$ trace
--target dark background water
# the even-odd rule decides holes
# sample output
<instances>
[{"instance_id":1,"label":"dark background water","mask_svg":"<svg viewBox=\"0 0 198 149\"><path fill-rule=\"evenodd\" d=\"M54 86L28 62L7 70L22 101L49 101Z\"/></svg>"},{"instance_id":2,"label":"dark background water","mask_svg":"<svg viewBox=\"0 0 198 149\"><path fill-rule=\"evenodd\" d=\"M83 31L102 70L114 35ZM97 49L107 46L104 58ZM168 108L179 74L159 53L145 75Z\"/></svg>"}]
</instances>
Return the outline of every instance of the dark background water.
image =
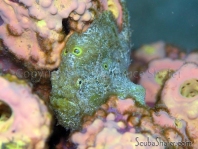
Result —
<instances>
[{"instance_id":1,"label":"dark background water","mask_svg":"<svg viewBox=\"0 0 198 149\"><path fill-rule=\"evenodd\" d=\"M184 48L187 50L192 50L198 47L198 0L127 0L127 5L130 12L131 20L131 29L133 30L132 37L132 43L134 44L134 48L136 48L143 44L149 43L161 40L171 43L175 44Z\"/></svg>"}]
</instances>

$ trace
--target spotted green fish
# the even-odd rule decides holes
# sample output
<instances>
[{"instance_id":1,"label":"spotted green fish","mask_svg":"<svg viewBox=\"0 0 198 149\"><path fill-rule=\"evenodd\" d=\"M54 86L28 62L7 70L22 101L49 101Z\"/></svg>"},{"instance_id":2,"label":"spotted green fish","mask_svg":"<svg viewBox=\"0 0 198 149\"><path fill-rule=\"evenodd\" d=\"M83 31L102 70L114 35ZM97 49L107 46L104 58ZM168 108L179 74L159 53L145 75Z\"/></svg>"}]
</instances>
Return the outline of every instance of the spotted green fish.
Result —
<instances>
[{"instance_id":1,"label":"spotted green fish","mask_svg":"<svg viewBox=\"0 0 198 149\"><path fill-rule=\"evenodd\" d=\"M52 89L50 101L51 106L54 111L59 123L66 128L74 130L80 129L81 127L83 116L88 115L92 115L111 95L115 95L122 99L129 97L134 97L139 104L144 104L144 96L145 92L142 87L131 82L127 75L127 69L130 63L130 34L128 22L128 18L125 18L125 23L123 24L123 28L121 32L119 32L114 17L110 11L105 11L97 17L86 32L80 34L76 33L70 36L66 45L65 49L62 54L62 61L60 66L57 71L53 71L51 79L52 83Z\"/></svg>"}]
</instances>

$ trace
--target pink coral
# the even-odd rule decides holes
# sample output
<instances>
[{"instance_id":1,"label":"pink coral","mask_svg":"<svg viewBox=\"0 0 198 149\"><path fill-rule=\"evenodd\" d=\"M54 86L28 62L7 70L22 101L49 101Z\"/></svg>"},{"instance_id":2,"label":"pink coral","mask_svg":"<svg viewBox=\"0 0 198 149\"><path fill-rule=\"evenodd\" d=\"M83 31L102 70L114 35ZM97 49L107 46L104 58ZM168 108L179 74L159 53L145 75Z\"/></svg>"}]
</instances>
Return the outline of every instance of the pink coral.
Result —
<instances>
[{"instance_id":1,"label":"pink coral","mask_svg":"<svg viewBox=\"0 0 198 149\"><path fill-rule=\"evenodd\" d=\"M186 56L185 61L188 62L193 62L197 64L198 64L198 53L197 52L194 52L190 53L190 54Z\"/></svg>"},{"instance_id":2,"label":"pink coral","mask_svg":"<svg viewBox=\"0 0 198 149\"><path fill-rule=\"evenodd\" d=\"M173 72L180 68L183 64L184 62L180 60L172 60L168 58L163 58L165 59L154 60L150 62L147 70L141 75L139 83L141 85L146 89L146 95L145 100L148 105L152 107L156 102L158 97L159 92L164 83L168 78L173 77L178 77L177 74L173 75Z\"/></svg>"},{"instance_id":3,"label":"pink coral","mask_svg":"<svg viewBox=\"0 0 198 149\"><path fill-rule=\"evenodd\" d=\"M183 120L181 119L177 119L171 116L165 111L161 109L158 109L160 110L154 112L153 110L152 115L152 116L154 123L164 127L167 127L176 129L181 134L183 138L181 139L189 141L188 136L186 132L187 123Z\"/></svg>"},{"instance_id":4,"label":"pink coral","mask_svg":"<svg viewBox=\"0 0 198 149\"><path fill-rule=\"evenodd\" d=\"M2 50L0 50L0 73L2 74L6 74L8 73L14 75L20 79L27 80L27 81L32 83L33 87L33 92L37 94L43 99L46 101L50 100L49 99L49 96L51 89L50 79L51 73L50 71L46 71L42 70L38 71L31 71L26 69L23 65L18 62L17 62L10 57L12 57L2 46ZM1 49L1 44L0 47Z\"/></svg>"},{"instance_id":5,"label":"pink coral","mask_svg":"<svg viewBox=\"0 0 198 149\"><path fill-rule=\"evenodd\" d=\"M196 146L197 148L198 142L198 129L197 125L198 121L198 109L197 111L198 105L197 97L198 89L197 90L198 82L198 66L192 63L188 63L184 65L176 72L174 73L181 74L177 77L172 77L166 82L161 95L161 99L162 101L166 106L170 112L171 115L178 119L181 119L186 121L187 122L187 126L190 136L193 138L194 142L194 146Z\"/></svg>"},{"instance_id":6,"label":"pink coral","mask_svg":"<svg viewBox=\"0 0 198 149\"><path fill-rule=\"evenodd\" d=\"M143 61L147 63L152 60L155 59L160 58L164 58L166 56L165 49L165 43L161 41L151 44L145 45L144 44L141 48L134 52L134 56L132 56L136 59L134 60L138 60Z\"/></svg>"},{"instance_id":7,"label":"pink coral","mask_svg":"<svg viewBox=\"0 0 198 149\"><path fill-rule=\"evenodd\" d=\"M128 72L129 70L129 76L132 82L137 83L138 83L140 79L142 74L147 68L148 63L152 60L160 58L164 58L166 56L165 49L165 43L161 41L158 42L146 45L144 45L138 49L132 52L131 57L132 61L133 60L130 66Z\"/></svg>"},{"instance_id":8,"label":"pink coral","mask_svg":"<svg viewBox=\"0 0 198 149\"><path fill-rule=\"evenodd\" d=\"M146 70L149 62L156 59L169 58L174 60L175 59L179 59L184 60L186 56L185 52L180 48L171 44L167 44L162 41L160 41L150 44L144 45L138 49L132 52L131 57L133 61L130 66L129 71L131 80L136 83L138 82L141 76L142 72Z\"/></svg>"},{"instance_id":9,"label":"pink coral","mask_svg":"<svg viewBox=\"0 0 198 149\"><path fill-rule=\"evenodd\" d=\"M50 132L51 119L51 115L48 110L43 101L36 96L37 95L32 94L31 89L24 81L19 80L14 76L7 75L0 78L0 106L1 112L0 125L0 143L1 147L6 148L11 145L15 148L20 147L20 148L24 147L28 149L33 149L31 148L40 149L44 149L47 137L49 136Z\"/></svg>"},{"instance_id":10,"label":"pink coral","mask_svg":"<svg viewBox=\"0 0 198 149\"><path fill-rule=\"evenodd\" d=\"M148 139L156 145L159 145L151 148L165 148L163 145L169 141L180 142L185 140L183 139L189 140L185 130L186 130L186 123L182 120L182 125L177 129L174 124L175 124L175 119L170 117L165 111L160 111L160 114L157 115L157 113L145 107L138 106L133 99L120 100L113 97L108 100L106 104L102 105L100 109L96 112L94 116L85 118L84 129L80 132L75 132L71 137L71 141L76 144L79 149L92 148L113 148L124 148L128 149L135 148L150 148L148 144ZM161 121L165 116L168 121L162 122ZM140 142L147 142L147 144L141 145ZM155 116L154 122L152 116ZM161 143L160 146L158 143Z\"/></svg>"},{"instance_id":11,"label":"pink coral","mask_svg":"<svg viewBox=\"0 0 198 149\"><path fill-rule=\"evenodd\" d=\"M17 58L25 61L30 68L30 64L37 69L53 69L59 66L60 60L60 53L63 49L65 45L66 39L65 35L62 31L62 20L67 17L70 23L70 28L75 30L80 31L86 30L89 26L90 22L94 19L94 11L95 4L90 0L75 0L77 1L70 0L66 1L62 0L55 1L49 0L39 0L41 1L33 0L23 0L17 1L1 0L0 3L0 37L3 41L3 44L8 47L9 51L14 54Z\"/></svg>"}]
</instances>

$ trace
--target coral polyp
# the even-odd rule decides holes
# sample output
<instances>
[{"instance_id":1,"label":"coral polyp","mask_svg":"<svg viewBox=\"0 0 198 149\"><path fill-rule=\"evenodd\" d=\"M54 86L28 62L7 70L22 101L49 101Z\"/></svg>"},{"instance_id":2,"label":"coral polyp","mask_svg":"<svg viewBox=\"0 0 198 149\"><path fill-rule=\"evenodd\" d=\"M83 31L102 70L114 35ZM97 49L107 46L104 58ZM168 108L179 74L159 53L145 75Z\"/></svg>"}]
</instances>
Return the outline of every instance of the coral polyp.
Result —
<instances>
[{"instance_id":1,"label":"coral polyp","mask_svg":"<svg viewBox=\"0 0 198 149\"><path fill-rule=\"evenodd\" d=\"M129 79L126 74L129 63L130 63L129 54L130 49L129 38L128 22L125 22L125 27L120 34L113 14L109 11L105 11L96 18L87 31L81 34L75 33L69 37L65 50L62 55L62 62L58 70L52 73L52 79L51 77L52 85L51 100L50 102L60 124L67 128L71 128L72 130L79 129L81 126L83 116L88 115L92 115L94 111L108 99L111 94L117 96L121 99L125 99L127 97L132 97L141 104L144 104L144 90L141 86L133 84Z\"/></svg>"}]
</instances>

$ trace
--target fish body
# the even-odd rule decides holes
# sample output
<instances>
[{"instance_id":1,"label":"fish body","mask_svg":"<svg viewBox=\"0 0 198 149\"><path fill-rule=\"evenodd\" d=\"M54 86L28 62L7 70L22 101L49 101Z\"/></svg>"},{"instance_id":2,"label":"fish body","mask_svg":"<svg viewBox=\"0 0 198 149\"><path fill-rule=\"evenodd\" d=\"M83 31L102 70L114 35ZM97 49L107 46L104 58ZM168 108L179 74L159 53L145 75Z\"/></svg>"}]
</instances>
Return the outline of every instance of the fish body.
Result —
<instances>
[{"instance_id":1,"label":"fish body","mask_svg":"<svg viewBox=\"0 0 198 149\"><path fill-rule=\"evenodd\" d=\"M129 97L135 98L140 104L144 104L144 97L145 91L142 87L131 82L127 75L127 70L130 63L130 33L128 25L123 23L123 31L119 32L115 19L110 11L103 11L94 21L86 32L82 33L75 33L70 36L68 40L65 48L62 54L62 61L58 70L53 72L51 77L52 85L52 89L50 101L51 106L54 111L59 123L66 128L76 130L80 128L83 121L83 117L86 115L92 115L101 105L105 103L110 96L114 95L122 99Z\"/></svg>"}]
</instances>

